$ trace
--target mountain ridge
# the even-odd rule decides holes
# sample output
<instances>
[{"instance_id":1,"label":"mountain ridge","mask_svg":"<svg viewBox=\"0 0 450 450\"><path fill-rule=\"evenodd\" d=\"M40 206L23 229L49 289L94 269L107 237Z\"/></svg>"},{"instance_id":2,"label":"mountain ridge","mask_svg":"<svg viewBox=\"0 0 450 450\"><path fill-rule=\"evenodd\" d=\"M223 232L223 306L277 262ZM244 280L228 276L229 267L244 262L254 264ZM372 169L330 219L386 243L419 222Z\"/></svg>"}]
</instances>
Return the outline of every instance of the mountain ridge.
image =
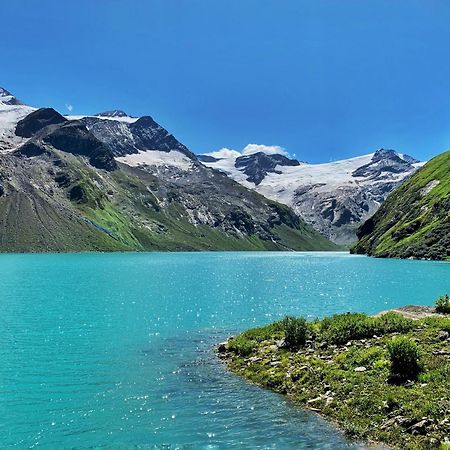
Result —
<instances>
[{"instance_id":1,"label":"mountain ridge","mask_svg":"<svg viewBox=\"0 0 450 450\"><path fill-rule=\"evenodd\" d=\"M334 242L348 245L355 241L357 227L373 214L391 191L409 177L422 164L412 157L394 151L381 148L374 153L329 163L313 164L298 161L282 155L266 154L262 160L258 153L239 156L238 152L228 152L225 157L220 157L220 152L214 152L200 157L204 164L221 171L248 188L253 189L267 197L292 207L305 221ZM245 164L240 163L244 157Z\"/></svg>"},{"instance_id":2,"label":"mountain ridge","mask_svg":"<svg viewBox=\"0 0 450 450\"><path fill-rule=\"evenodd\" d=\"M91 116L65 117L49 107L38 109L23 105L1 104L0 119L4 139L0 154L0 251L52 251L235 250L336 250L336 246L309 227L289 208L244 187L218 172L203 166L192 152L149 116L134 118L117 114L103 118Z\"/></svg>"}]
</instances>

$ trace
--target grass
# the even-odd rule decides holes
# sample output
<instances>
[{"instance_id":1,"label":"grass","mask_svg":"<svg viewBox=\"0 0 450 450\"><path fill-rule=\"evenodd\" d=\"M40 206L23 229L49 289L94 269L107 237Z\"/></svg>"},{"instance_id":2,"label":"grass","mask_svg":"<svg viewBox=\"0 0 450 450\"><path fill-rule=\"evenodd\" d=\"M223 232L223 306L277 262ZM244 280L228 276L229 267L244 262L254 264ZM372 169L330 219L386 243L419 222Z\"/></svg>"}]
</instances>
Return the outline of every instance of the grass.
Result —
<instances>
[{"instance_id":1,"label":"grass","mask_svg":"<svg viewBox=\"0 0 450 450\"><path fill-rule=\"evenodd\" d=\"M345 314L308 323L308 342L298 349L292 350L282 344L285 333L282 321L247 331L229 340L227 352L223 356L231 370L251 381L287 395L299 404L319 412L334 421L351 437L385 443L395 448L410 449L446 448L450 434L450 341L447 334L450 330L450 319L440 317L412 320L395 313L389 313L380 317L370 317L363 314ZM415 360L418 364L413 380L393 377L393 371L415 368Z\"/></svg>"},{"instance_id":2,"label":"grass","mask_svg":"<svg viewBox=\"0 0 450 450\"><path fill-rule=\"evenodd\" d=\"M415 173L411 178L390 194L375 215L359 228L358 233L359 241L351 251L357 253L365 253L373 256L386 257L433 259L450 259L450 150L431 160Z\"/></svg>"}]
</instances>

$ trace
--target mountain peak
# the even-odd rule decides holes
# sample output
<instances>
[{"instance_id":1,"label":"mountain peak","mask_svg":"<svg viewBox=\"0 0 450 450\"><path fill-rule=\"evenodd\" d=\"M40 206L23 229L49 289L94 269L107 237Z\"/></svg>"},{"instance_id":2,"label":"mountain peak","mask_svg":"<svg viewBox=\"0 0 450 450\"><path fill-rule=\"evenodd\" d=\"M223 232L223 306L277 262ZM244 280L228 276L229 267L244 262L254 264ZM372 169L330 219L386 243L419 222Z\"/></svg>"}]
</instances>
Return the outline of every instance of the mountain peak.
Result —
<instances>
[{"instance_id":1,"label":"mountain peak","mask_svg":"<svg viewBox=\"0 0 450 450\"><path fill-rule=\"evenodd\" d=\"M1 87L0 88L0 104L9 105L22 105L23 103L19 101L16 97L7 90Z\"/></svg>"},{"instance_id":2,"label":"mountain peak","mask_svg":"<svg viewBox=\"0 0 450 450\"><path fill-rule=\"evenodd\" d=\"M102 113L98 113L94 116L101 117L128 117L128 113L127 115L123 110L109 110L111 111L100 112Z\"/></svg>"},{"instance_id":3,"label":"mountain peak","mask_svg":"<svg viewBox=\"0 0 450 450\"><path fill-rule=\"evenodd\" d=\"M277 173L277 166L297 166L301 164L298 161L277 153L275 154L267 154L263 152L258 152L248 155L244 155L237 158L235 162L235 167L247 175L247 181L255 183L255 185L259 185L268 173Z\"/></svg>"},{"instance_id":4,"label":"mountain peak","mask_svg":"<svg viewBox=\"0 0 450 450\"><path fill-rule=\"evenodd\" d=\"M391 149L379 148L381 149L376 150L374 156L391 155L396 155L397 153L395 150Z\"/></svg>"},{"instance_id":5,"label":"mountain peak","mask_svg":"<svg viewBox=\"0 0 450 450\"><path fill-rule=\"evenodd\" d=\"M380 148L375 152L373 157L373 161L379 161L383 159L399 159L404 161L410 164L418 163L419 161L416 159L406 154L403 154L396 151L392 149L388 149Z\"/></svg>"}]
</instances>

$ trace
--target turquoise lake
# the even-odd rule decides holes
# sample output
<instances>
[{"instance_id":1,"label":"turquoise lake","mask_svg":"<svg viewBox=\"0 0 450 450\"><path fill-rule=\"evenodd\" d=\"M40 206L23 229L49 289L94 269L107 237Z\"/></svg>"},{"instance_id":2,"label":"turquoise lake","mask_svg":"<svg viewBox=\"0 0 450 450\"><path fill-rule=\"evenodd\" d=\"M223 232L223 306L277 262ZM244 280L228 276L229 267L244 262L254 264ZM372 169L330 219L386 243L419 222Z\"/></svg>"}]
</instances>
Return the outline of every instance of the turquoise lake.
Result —
<instances>
[{"instance_id":1,"label":"turquoise lake","mask_svg":"<svg viewBox=\"0 0 450 450\"><path fill-rule=\"evenodd\" d=\"M212 346L232 334L250 327L270 322L287 314L315 317L349 311L374 312L407 304L432 304L436 297L450 290L450 264L442 262L383 260L338 253L143 253L139 254L0 255L0 448L89 449L145 449L168 448L205 449L318 449L363 448L362 444L348 442L341 433L315 414L295 407L283 397L252 385L229 373L214 355Z\"/></svg>"}]
</instances>

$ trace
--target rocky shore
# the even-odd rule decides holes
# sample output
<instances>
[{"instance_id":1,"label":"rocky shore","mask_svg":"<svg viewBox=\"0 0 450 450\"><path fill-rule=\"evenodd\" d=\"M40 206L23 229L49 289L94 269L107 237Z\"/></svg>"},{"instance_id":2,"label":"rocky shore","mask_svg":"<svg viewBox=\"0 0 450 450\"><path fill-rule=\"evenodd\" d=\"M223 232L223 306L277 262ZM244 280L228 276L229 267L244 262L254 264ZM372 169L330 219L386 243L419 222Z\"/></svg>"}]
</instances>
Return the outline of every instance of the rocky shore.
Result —
<instances>
[{"instance_id":1,"label":"rocky shore","mask_svg":"<svg viewBox=\"0 0 450 450\"><path fill-rule=\"evenodd\" d=\"M410 449L450 448L450 318L437 313L433 307L409 306L393 311L385 311L373 317L357 314L340 315L307 324L307 335L303 344L293 349L286 341L286 333L281 322L249 330L218 345L217 354L226 363L230 370L250 381L288 396L301 406L317 412L334 421L352 438L383 443L395 448ZM403 377L393 376L389 348L391 341L403 337L417 347L420 372L417 376Z\"/></svg>"}]
</instances>

